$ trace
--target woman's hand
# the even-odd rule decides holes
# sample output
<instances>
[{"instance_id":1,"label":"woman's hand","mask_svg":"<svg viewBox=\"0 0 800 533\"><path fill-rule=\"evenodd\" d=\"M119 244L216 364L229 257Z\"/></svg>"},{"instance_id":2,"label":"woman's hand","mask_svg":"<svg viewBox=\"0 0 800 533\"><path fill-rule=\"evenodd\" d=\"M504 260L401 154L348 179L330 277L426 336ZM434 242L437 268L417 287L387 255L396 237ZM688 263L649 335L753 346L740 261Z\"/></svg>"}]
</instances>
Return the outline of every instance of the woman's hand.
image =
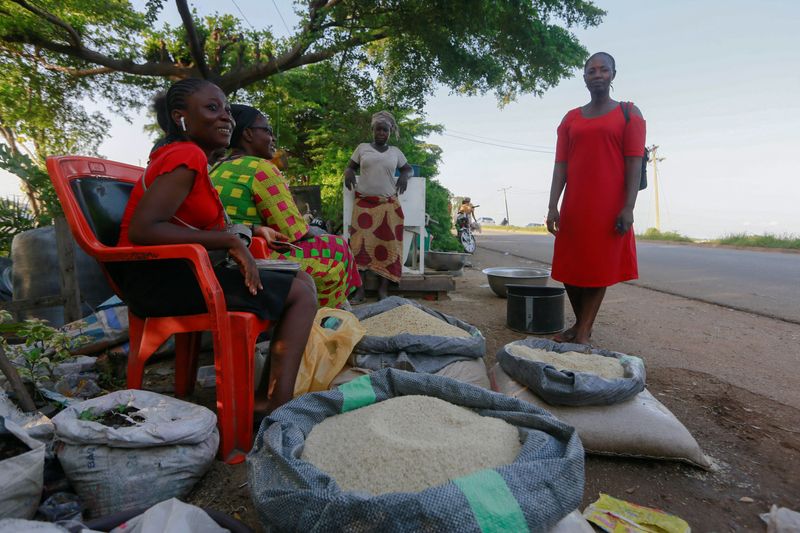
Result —
<instances>
[{"instance_id":1,"label":"woman's hand","mask_svg":"<svg viewBox=\"0 0 800 533\"><path fill-rule=\"evenodd\" d=\"M344 183L348 190L354 190L356 186L357 182L356 178L355 173L351 171L352 172L345 171L344 177Z\"/></svg>"},{"instance_id":2,"label":"woman's hand","mask_svg":"<svg viewBox=\"0 0 800 533\"><path fill-rule=\"evenodd\" d=\"M620 212L615 221L615 229L619 235L625 235L631 228L634 221L633 213L633 209L626 207Z\"/></svg>"},{"instance_id":3,"label":"woman's hand","mask_svg":"<svg viewBox=\"0 0 800 533\"><path fill-rule=\"evenodd\" d=\"M396 185L396 189L398 193L398 194L402 194L406 191L408 183L408 176L405 176L401 175L398 179Z\"/></svg>"},{"instance_id":4,"label":"woman's hand","mask_svg":"<svg viewBox=\"0 0 800 533\"><path fill-rule=\"evenodd\" d=\"M280 243L287 243L290 241L289 237L267 226L254 226L252 235L261 237L265 239L269 248L275 249L278 248L285 248L286 246Z\"/></svg>"},{"instance_id":5,"label":"woman's hand","mask_svg":"<svg viewBox=\"0 0 800 533\"><path fill-rule=\"evenodd\" d=\"M546 224L548 231L555 236L558 232L560 219L560 215L557 208L550 208L547 215Z\"/></svg>"},{"instance_id":6,"label":"woman's hand","mask_svg":"<svg viewBox=\"0 0 800 533\"><path fill-rule=\"evenodd\" d=\"M228 250L229 255L238 265L243 275L245 283L251 294L255 295L258 291L264 289L260 279L259 272L254 259L244 242L237 238L237 242L233 247Z\"/></svg>"}]
</instances>

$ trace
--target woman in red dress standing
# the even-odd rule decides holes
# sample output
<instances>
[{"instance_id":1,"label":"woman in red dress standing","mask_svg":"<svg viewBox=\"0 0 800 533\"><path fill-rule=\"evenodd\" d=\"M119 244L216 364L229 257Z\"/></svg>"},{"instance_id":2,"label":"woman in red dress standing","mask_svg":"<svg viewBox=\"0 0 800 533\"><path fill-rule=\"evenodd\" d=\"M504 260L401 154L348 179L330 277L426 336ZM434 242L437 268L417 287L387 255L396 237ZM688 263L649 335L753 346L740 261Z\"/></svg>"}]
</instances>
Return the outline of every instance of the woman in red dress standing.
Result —
<instances>
[{"instance_id":1,"label":"woman in red dress standing","mask_svg":"<svg viewBox=\"0 0 800 533\"><path fill-rule=\"evenodd\" d=\"M610 98L610 88L616 74L614 58L603 51L591 56L585 64L583 78L591 96L590 103L567 112L558 129L558 137L547 219L548 231L555 235L552 277L564 284L576 318L575 325L555 337L556 341L589 344L593 325L608 286L638 277L635 242L632 228L634 207L640 183L645 140L645 122L639 109L631 104L627 121L620 103ZM564 195L560 211L557 205L563 191Z\"/></svg>"}]
</instances>

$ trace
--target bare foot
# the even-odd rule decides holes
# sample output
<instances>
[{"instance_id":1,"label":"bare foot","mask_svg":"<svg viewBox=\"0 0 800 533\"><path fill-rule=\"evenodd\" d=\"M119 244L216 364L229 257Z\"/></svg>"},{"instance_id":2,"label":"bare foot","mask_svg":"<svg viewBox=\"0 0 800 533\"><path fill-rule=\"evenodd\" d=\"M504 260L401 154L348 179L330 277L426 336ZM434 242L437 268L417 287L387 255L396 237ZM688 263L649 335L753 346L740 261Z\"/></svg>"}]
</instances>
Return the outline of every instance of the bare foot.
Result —
<instances>
[{"instance_id":1,"label":"bare foot","mask_svg":"<svg viewBox=\"0 0 800 533\"><path fill-rule=\"evenodd\" d=\"M576 334L576 327L575 325L562 332L555 335L552 339L553 341L561 343L568 342L573 342Z\"/></svg>"},{"instance_id":2,"label":"bare foot","mask_svg":"<svg viewBox=\"0 0 800 533\"><path fill-rule=\"evenodd\" d=\"M377 292L379 301L384 299L388 297L388 280L382 278Z\"/></svg>"},{"instance_id":3,"label":"bare foot","mask_svg":"<svg viewBox=\"0 0 800 533\"><path fill-rule=\"evenodd\" d=\"M349 301L353 304L359 304L364 302L366 298L365 297L365 291L363 285L358 287L357 287Z\"/></svg>"}]
</instances>

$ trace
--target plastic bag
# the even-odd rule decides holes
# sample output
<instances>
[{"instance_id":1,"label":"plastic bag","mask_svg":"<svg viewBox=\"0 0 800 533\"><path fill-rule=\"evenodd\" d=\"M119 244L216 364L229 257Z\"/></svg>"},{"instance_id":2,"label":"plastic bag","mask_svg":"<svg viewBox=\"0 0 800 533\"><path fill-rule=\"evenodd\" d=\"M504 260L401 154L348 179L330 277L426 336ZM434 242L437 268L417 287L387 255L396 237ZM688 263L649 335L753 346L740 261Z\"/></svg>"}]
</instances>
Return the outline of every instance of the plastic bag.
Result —
<instances>
[{"instance_id":1,"label":"plastic bag","mask_svg":"<svg viewBox=\"0 0 800 533\"><path fill-rule=\"evenodd\" d=\"M174 498L171 498L155 505L142 514L131 519L113 529L110 533L181 533L185 532L202 533L222 533L230 531L221 527L202 509L193 505L184 503Z\"/></svg>"},{"instance_id":2,"label":"plastic bag","mask_svg":"<svg viewBox=\"0 0 800 533\"><path fill-rule=\"evenodd\" d=\"M0 461L0 518L31 518L35 515L41 496L43 485L43 477L45 454L45 445L29 436L25 430L10 420L0 416L0 434L11 434L28 447L30 451Z\"/></svg>"},{"instance_id":3,"label":"plastic bag","mask_svg":"<svg viewBox=\"0 0 800 533\"><path fill-rule=\"evenodd\" d=\"M611 533L648 533L654 531L669 533L690 533L691 529L686 521L678 517L657 509L642 506L614 498L606 494L601 493L599 499L591 504L584 510L583 515L588 521L596 525L603 531Z\"/></svg>"},{"instance_id":4,"label":"plastic bag","mask_svg":"<svg viewBox=\"0 0 800 533\"><path fill-rule=\"evenodd\" d=\"M92 517L150 506L172 497L184 497L210 467L218 448L219 438L216 415L205 407L144 390L122 390L70 406L53 418L58 444L57 455L67 477ZM88 418L116 409L121 406L130 406L138 409L134 425L114 428Z\"/></svg>"},{"instance_id":5,"label":"plastic bag","mask_svg":"<svg viewBox=\"0 0 800 533\"><path fill-rule=\"evenodd\" d=\"M364 336L365 330L354 314L342 310L329 308L321 308L317 312L303 356L296 380L294 392L295 397L305 393L327 390L330 384L336 376L343 368L352 352L353 348Z\"/></svg>"}]
</instances>

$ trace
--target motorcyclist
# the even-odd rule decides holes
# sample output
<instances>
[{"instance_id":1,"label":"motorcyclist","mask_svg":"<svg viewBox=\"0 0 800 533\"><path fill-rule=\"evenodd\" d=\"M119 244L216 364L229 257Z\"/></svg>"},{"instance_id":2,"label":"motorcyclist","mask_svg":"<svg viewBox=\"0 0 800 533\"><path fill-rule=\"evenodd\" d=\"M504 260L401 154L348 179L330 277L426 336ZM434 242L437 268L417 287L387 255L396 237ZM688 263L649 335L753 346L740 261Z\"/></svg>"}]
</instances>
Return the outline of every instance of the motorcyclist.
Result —
<instances>
[{"instance_id":1,"label":"motorcyclist","mask_svg":"<svg viewBox=\"0 0 800 533\"><path fill-rule=\"evenodd\" d=\"M469 225L474 230L478 225L475 213L475 208L480 207L472 204L470 198L466 196L462 201L461 205L458 210L458 214L456 218L457 226L465 226Z\"/></svg>"}]
</instances>

